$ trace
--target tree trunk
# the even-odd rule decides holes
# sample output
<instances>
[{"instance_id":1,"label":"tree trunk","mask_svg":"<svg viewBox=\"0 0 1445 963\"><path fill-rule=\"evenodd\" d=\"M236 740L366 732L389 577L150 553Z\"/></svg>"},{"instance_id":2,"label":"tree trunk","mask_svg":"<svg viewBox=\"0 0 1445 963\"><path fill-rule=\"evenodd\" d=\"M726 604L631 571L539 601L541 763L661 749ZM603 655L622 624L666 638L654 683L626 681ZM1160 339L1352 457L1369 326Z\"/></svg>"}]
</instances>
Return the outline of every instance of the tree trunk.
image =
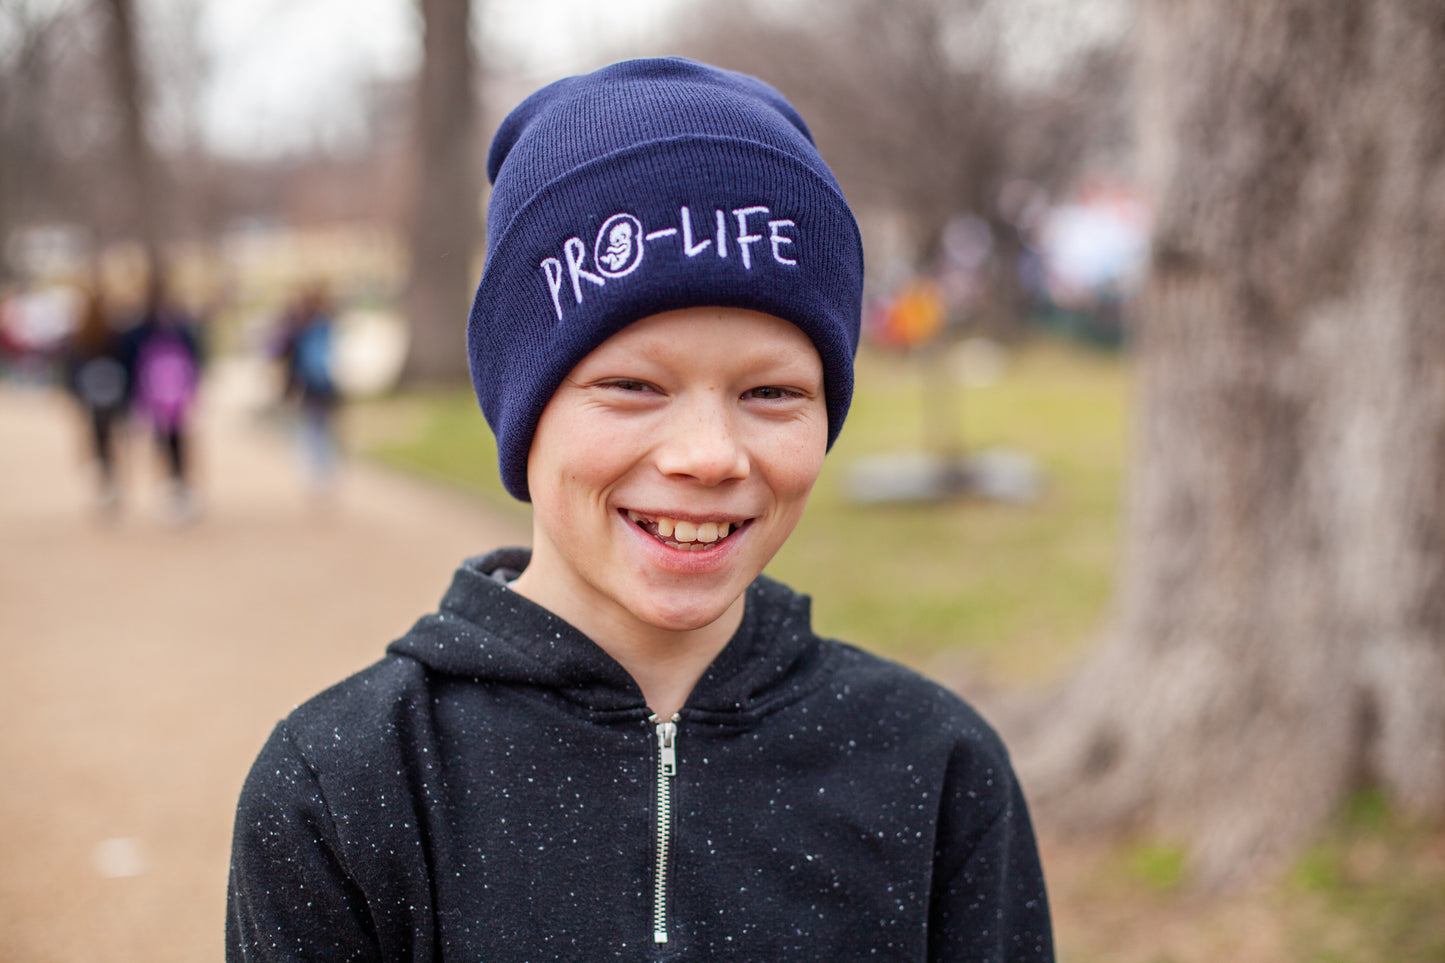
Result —
<instances>
[{"instance_id":1,"label":"tree trunk","mask_svg":"<svg viewBox=\"0 0 1445 963\"><path fill-rule=\"evenodd\" d=\"M1438 816L1445 805L1445 317L1445 6L1436 0L1150 0L1144 37L1142 143L1159 206L1152 279L1140 306L1138 421L1116 635L1072 681L1019 759L1047 825L1140 825L1191 839L1196 875L1217 885L1281 868L1355 787L1372 782L1406 812Z\"/></svg>"},{"instance_id":2,"label":"tree trunk","mask_svg":"<svg viewBox=\"0 0 1445 963\"><path fill-rule=\"evenodd\" d=\"M403 376L409 383L463 381L467 373L465 330L473 283L472 259L480 236L479 179L474 137L476 94L469 0L419 0L424 23L424 53L419 89L418 130L419 150L410 235L411 270L405 299L413 337Z\"/></svg>"},{"instance_id":3,"label":"tree trunk","mask_svg":"<svg viewBox=\"0 0 1445 963\"><path fill-rule=\"evenodd\" d=\"M124 217L128 228L143 245L153 277L159 277L162 271L161 253L164 213L160 208L159 171L148 134L146 101L133 0L104 0L102 7L110 19L108 41L111 72L120 115L120 142L122 158L130 178L131 192Z\"/></svg>"},{"instance_id":4,"label":"tree trunk","mask_svg":"<svg viewBox=\"0 0 1445 963\"><path fill-rule=\"evenodd\" d=\"M12 49L0 63L0 239L14 238L20 227L28 225L36 207L36 195L46 196L52 189L46 155L50 146L45 136L40 92L44 89L54 20L30 16L31 11L23 7L12 12L4 27L12 33ZM15 255L14 244L4 244L0 249L0 284L21 276L20 266L11 260Z\"/></svg>"}]
</instances>

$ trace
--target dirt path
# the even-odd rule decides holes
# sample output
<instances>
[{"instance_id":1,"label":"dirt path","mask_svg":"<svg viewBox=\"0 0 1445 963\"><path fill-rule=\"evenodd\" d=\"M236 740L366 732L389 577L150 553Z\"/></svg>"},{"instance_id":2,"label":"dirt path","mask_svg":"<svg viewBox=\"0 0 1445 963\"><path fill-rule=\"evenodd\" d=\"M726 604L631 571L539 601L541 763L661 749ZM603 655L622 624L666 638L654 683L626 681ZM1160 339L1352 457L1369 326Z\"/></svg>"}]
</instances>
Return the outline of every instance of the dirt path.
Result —
<instances>
[{"instance_id":1,"label":"dirt path","mask_svg":"<svg viewBox=\"0 0 1445 963\"><path fill-rule=\"evenodd\" d=\"M259 429L239 404L241 378L219 377L209 392L197 450L205 505L196 523L176 530L158 521L151 453L134 438L127 473L133 492L117 522L100 523L88 504L73 414L64 398L49 392L0 386L0 776L0 959L9 963L218 961L223 955L224 894L232 810L245 772L271 727L293 704L379 657L386 643L436 603L454 565L465 556L525 537L515 520L494 518L458 497L365 465L350 465L335 505L320 514L306 496L285 440Z\"/></svg>"}]
</instances>

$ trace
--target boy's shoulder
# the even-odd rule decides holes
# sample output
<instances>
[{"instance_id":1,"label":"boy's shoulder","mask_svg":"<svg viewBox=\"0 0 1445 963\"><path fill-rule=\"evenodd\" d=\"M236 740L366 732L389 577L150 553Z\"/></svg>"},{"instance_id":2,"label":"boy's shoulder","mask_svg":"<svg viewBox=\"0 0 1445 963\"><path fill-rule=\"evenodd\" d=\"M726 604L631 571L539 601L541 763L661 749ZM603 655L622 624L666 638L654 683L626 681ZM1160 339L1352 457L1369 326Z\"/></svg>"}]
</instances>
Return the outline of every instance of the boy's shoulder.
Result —
<instances>
[{"instance_id":1,"label":"boy's shoulder","mask_svg":"<svg viewBox=\"0 0 1445 963\"><path fill-rule=\"evenodd\" d=\"M329 687L292 709L282 724L293 743L313 769L344 769L367 763L360 757L373 755L379 748L395 742L410 726L416 709L429 700L425 668L415 660L389 653L376 662Z\"/></svg>"},{"instance_id":2,"label":"boy's shoulder","mask_svg":"<svg viewBox=\"0 0 1445 963\"><path fill-rule=\"evenodd\" d=\"M993 728L963 696L916 670L852 644L834 640L824 640L824 645L834 649L837 668L833 687L860 712L887 713L874 718L898 718L969 736L988 743L1002 745Z\"/></svg>"},{"instance_id":3,"label":"boy's shoulder","mask_svg":"<svg viewBox=\"0 0 1445 963\"><path fill-rule=\"evenodd\" d=\"M823 658L829 667L827 682L815 697L828 705L819 709L833 724L861 734L868 742L891 746L898 752L965 762L966 767L981 771L1010 769L1008 750L998 732L964 696L917 670L854 644L830 638L819 638Z\"/></svg>"}]
</instances>

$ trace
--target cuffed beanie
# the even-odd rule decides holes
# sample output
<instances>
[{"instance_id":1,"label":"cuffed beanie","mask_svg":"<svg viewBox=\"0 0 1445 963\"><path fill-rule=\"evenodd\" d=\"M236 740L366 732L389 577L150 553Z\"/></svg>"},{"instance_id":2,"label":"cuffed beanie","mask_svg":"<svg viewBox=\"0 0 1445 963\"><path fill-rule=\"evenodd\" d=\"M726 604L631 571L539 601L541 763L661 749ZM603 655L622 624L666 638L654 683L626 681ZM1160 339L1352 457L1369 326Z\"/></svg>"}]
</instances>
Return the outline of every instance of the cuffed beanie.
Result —
<instances>
[{"instance_id":1,"label":"cuffed beanie","mask_svg":"<svg viewBox=\"0 0 1445 963\"><path fill-rule=\"evenodd\" d=\"M527 502L527 457L541 412L567 373L600 343L633 321L662 312L696 306L736 307L763 312L793 322L809 336L822 359L831 448L849 408L861 311L863 268L862 246L853 215L801 117L776 90L755 78L682 59L633 60L553 83L528 97L504 120L491 145L487 173L493 185L487 219L488 254L467 327L470 368L479 402L496 437L502 479L510 494Z\"/></svg>"}]
</instances>

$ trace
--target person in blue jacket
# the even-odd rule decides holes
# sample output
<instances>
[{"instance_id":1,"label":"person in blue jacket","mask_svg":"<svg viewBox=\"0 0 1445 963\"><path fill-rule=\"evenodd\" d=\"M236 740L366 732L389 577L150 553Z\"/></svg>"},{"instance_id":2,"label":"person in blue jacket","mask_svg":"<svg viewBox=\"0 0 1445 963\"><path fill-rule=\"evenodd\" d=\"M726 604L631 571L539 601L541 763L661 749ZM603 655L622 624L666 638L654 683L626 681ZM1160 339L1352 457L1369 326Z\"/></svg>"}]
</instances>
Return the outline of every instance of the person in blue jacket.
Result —
<instances>
[{"instance_id":1,"label":"person in blue jacket","mask_svg":"<svg viewBox=\"0 0 1445 963\"><path fill-rule=\"evenodd\" d=\"M316 495L329 495L334 484L340 456L337 421L343 396L337 378L337 342L335 312L328 286L318 282L305 286L282 314L269 354L281 364L283 377L282 396L296 406L298 437L308 483Z\"/></svg>"},{"instance_id":2,"label":"person in blue jacket","mask_svg":"<svg viewBox=\"0 0 1445 963\"><path fill-rule=\"evenodd\" d=\"M682 59L630 61L544 87L510 113L491 145L487 259L467 329L474 388L495 435L506 488L533 507L533 545L465 561L440 603L370 667L305 703L277 726L248 777L236 816L226 941L230 960L1052 960L1046 891L1024 799L1000 739L962 699L902 667L811 630L808 599L760 574L796 524L850 403L862 294L863 256L855 219L800 116L774 89L752 78Z\"/></svg>"}]
</instances>

